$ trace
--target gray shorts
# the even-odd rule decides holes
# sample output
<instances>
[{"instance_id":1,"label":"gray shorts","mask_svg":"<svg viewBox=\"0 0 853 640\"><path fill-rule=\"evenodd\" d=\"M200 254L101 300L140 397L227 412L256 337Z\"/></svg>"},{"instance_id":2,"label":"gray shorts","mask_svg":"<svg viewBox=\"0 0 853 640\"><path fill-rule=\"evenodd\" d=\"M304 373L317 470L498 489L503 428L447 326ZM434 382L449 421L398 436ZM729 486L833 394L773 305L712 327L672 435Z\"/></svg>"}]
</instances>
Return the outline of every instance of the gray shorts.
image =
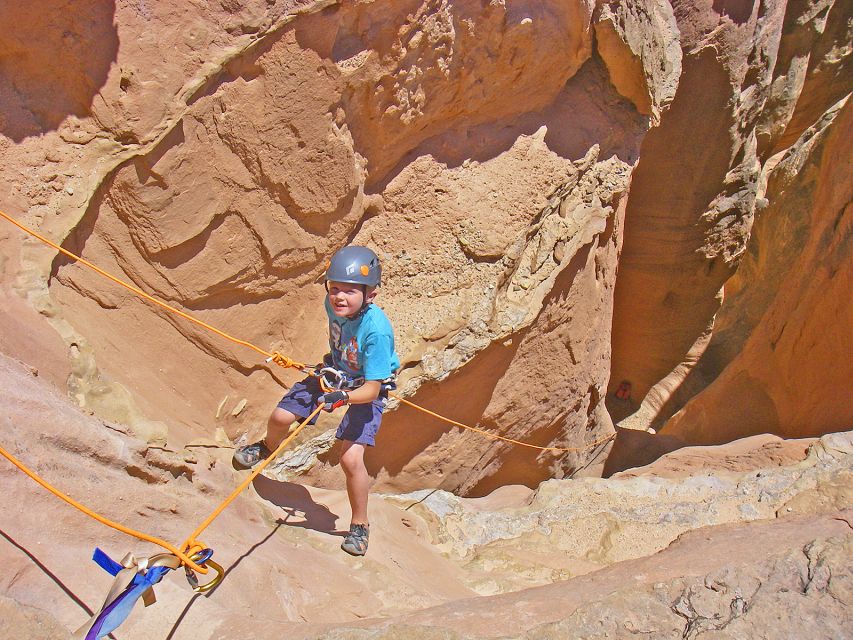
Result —
<instances>
[{"instance_id":1,"label":"gray shorts","mask_svg":"<svg viewBox=\"0 0 853 640\"><path fill-rule=\"evenodd\" d=\"M369 404L349 405L336 433L336 438L370 446L375 446L375 438L381 424L382 415L387 404L388 392L396 387L393 382L389 383L383 382L379 397ZM310 376L293 385L277 406L292 413L303 420L316 409L319 399L323 394L316 377ZM317 419L316 415L308 424L314 424Z\"/></svg>"}]
</instances>

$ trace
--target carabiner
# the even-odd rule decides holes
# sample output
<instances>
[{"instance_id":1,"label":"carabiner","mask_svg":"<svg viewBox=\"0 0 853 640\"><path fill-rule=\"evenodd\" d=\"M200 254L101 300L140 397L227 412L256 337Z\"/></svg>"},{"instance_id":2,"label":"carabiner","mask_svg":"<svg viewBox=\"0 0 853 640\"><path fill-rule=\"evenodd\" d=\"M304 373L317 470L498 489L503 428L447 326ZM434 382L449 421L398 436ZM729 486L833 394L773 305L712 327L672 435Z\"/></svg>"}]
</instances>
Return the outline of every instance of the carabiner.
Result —
<instances>
[{"instance_id":1,"label":"carabiner","mask_svg":"<svg viewBox=\"0 0 853 640\"><path fill-rule=\"evenodd\" d=\"M215 588L217 587L224 577L224 570L221 565L209 559L204 565L211 568L216 572L216 576L205 584L193 586L193 592L206 595Z\"/></svg>"},{"instance_id":2,"label":"carabiner","mask_svg":"<svg viewBox=\"0 0 853 640\"><path fill-rule=\"evenodd\" d=\"M196 563L213 569L216 574L211 580L204 584L199 584L198 579L194 572L187 566L185 566L185 571L188 582L195 593L206 595L214 589L221 582L224 577L224 571L222 566L210 559L213 553L212 549L205 549L190 556L191 560Z\"/></svg>"},{"instance_id":3,"label":"carabiner","mask_svg":"<svg viewBox=\"0 0 853 640\"><path fill-rule=\"evenodd\" d=\"M343 373L331 367L325 367L319 370L319 378L321 389L325 392L333 391L342 389L346 383L346 379ZM331 381L327 376L327 375L331 377Z\"/></svg>"}]
</instances>

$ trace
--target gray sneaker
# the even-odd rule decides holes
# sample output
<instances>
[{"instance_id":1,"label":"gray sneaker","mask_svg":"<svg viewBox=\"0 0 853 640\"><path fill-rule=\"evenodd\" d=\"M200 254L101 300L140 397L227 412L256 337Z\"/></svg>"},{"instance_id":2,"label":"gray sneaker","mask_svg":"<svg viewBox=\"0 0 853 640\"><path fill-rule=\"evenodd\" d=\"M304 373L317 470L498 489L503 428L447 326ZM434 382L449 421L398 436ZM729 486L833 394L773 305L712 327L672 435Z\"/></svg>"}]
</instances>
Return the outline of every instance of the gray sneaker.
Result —
<instances>
[{"instance_id":1,"label":"gray sneaker","mask_svg":"<svg viewBox=\"0 0 853 640\"><path fill-rule=\"evenodd\" d=\"M368 547L369 529L369 525L357 524L350 525L349 534L345 538L341 546L341 549L353 556L364 556Z\"/></svg>"},{"instance_id":2,"label":"gray sneaker","mask_svg":"<svg viewBox=\"0 0 853 640\"><path fill-rule=\"evenodd\" d=\"M233 457L234 462L245 468L252 468L262 461L269 457L273 453L267 447L263 441L259 441L254 443L237 448L234 452Z\"/></svg>"}]
</instances>

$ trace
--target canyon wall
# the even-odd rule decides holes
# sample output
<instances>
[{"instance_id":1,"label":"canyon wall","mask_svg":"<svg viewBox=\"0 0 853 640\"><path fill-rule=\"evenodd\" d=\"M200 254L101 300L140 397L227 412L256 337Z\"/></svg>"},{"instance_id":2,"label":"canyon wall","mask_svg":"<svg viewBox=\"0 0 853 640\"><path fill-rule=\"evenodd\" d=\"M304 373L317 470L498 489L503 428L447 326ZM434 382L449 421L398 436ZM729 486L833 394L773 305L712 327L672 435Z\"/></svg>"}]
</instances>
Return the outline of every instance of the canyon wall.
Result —
<instances>
[{"instance_id":1,"label":"canyon wall","mask_svg":"<svg viewBox=\"0 0 853 640\"><path fill-rule=\"evenodd\" d=\"M341 640L434 638L538 638L598 636L603 626L615 638L631 638L631 628L653 630L655 638L684 638L690 628L711 633L724 627L742 637L759 635L840 638L849 623L851 599L850 507L853 502L853 433L802 440L757 436L718 447L686 447L644 467L606 479L548 480L535 489L507 485L482 498L464 498L442 490L424 489L404 495L371 494L371 547L367 557L353 558L338 549L350 514L345 492L259 477L201 533L227 575L208 598L191 592L181 571L169 572L155 588L158 602L148 608L138 604L114 635L124 639L212 640L252 631L253 638L337 638ZM34 368L0 354L0 384L7 404L0 418L5 448L67 493L124 526L177 543L198 525L247 474L230 467L230 452L204 442L180 450L146 443L128 433L127 426L81 412ZM0 636L52 640L69 637L101 604L113 578L89 559L96 545L117 560L130 550L139 559L164 550L114 530L68 506L3 460L0 535Z\"/></svg>"},{"instance_id":2,"label":"canyon wall","mask_svg":"<svg viewBox=\"0 0 853 640\"><path fill-rule=\"evenodd\" d=\"M850 348L849 338L837 334L850 326L849 306L842 301L832 310L823 310L807 295L834 297L830 290L849 290L849 175L837 162L846 152L826 159L820 176L809 166L820 162L821 144L812 137L844 136L850 125L838 116L850 93L851 8L844 2L744 3L715 3L716 16L708 12L708 3L673 3L684 53L683 74L672 107L645 139L633 180L615 302L611 393L629 381L635 400L629 404L610 397L614 418L636 428L652 426L694 442L723 442L735 435L769 432L790 436L816 434L851 424L850 403L833 401L845 392L842 378L850 369L845 362L837 369L826 349L832 341L841 354ZM694 404L708 415L666 420L715 381L738 356L751 334L777 333L796 306L800 321L828 339L824 348L781 342L774 362L753 360L751 365L765 371L766 383L754 383L741 366L739 382ZM798 259L807 279L825 259L841 274L837 280L785 285ZM796 301L781 302L787 286L797 287ZM785 310L768 311L777 295ZM833 196L822 193L829 183L836 185ZM827 232L823 216L832 219L833 231ZM726 375L737 378L737 364ZM814 366L825 370L820 374L809 373Z\"/></svg>"},{"instance_id":3,"label":"canyon wall","mask_svg":"<svg viewBox=\"0 0 853 640\"><path fill-rule=\"evenodd\" d=\"M227 574L210 598L199 598L172 575L157 586L157 608L137 608L116 635L198 640L239 636L342 639L621 637L749 637L760 633L835 638L849 628L853 441L849 393L851 338L851 3L834 0L222 0L207 2L136 0L47 0L0 6L0 210L164 303L228 333L237 344L137 296L0 218L0 445L67 494L122 525L177 543L247 475L231 467L232 448L262 434L268 413L300 373L271 364L242 341L313 364L328 348L322 276L330 254L347 243L367 244L382 257L384 278L378 301L394 323L401 360L398 395L478 431L463 429L394 400L367 460L372 477L370 554L356 559L338 550L350 514L332 434L341 414L323 415L202 533ZM100 605L111 578L88 560L95 545L116 557L161 552L63 504L3 459L0 465L0 636L65 637Z\"/></svg>"},{"instance_id":4,"label":"canyon wall","mask_svg":"<svg viewBox=\"0 0 853 640\"><path fill-rule=\"evenodd\" d=\"M746 434L816 435L850 426L850 402L837 402L849 370L828 365L832 354L849 351L849 179L843 164L849 90L850 7L844 2L646 2L413 0L392 3L224 0L204 10L190 3L52 2L48 24L32 8L4 6L4 20L19 26L0 37L2 209L151 295L260 348L314 363L326 349L322 275L328 257L346 242L371 245L383 260L385 279L378 301L394 323L402 365L399 394L458 422L541 448L526 448L460 429L403 405L388 415L368 463L381 491L436 487L481 496L502 485L602 473L615 423L636 428L663 427L681 442L720 442ZM2 223L3 278L56 343L41 347L15 333L4 338L11 354L28 352L65 384L78 406L125 424L141 439L180 446L203 437L226 446L258 437L270 410L298 375L155 306ZM281 462L278 473L332 486L340 482L329 435L336 419L325 415ZM24 313L8 307L4 317L19 324Z\"/></svg>"}]
</instances>

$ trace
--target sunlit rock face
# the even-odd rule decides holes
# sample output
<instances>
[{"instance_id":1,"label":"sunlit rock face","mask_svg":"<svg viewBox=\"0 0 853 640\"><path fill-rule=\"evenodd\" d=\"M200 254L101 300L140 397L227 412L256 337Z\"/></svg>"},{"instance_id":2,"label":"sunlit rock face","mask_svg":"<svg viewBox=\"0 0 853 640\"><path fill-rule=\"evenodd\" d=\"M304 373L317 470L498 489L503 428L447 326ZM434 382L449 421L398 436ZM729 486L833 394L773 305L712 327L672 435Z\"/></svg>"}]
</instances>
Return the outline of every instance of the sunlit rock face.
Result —
<instances>
[{"instance_id":1,"label":"sunlit rock face","mask_svg":"<svg viewBox=\"0 0 853 640\"><path fill-rule=\"evenodd\" d=\"M431 485L469 495L484 495L500 485L602 473L614 424L657 428L684 407L670 428L679 441L719 441L762 431L804 436L844 427L844 409L826 409L848 371L824 365L830 346L849 347L847 333L826 330L844 309L824 305L801 324L825 341L819 350L793 343L769 360L750 336L770 335L824 285L801 285L768 269L797 253L806 272L829 250L836 256L826 286L842 292L850 275L841 213L849 193L846 175L818 157L826 145L841 154L849 82L849 8L843 3L548 2L265 2L245 0L200 7L178 3L91 4L64 18L59 4L47 27L28 9L3 8L22 30L0 38L4 205L70 249L157 298L242 340L305 362L318 361L326 349L322 275L329 256L346 243L364 243L380 253L385 277L378 301L394 323L401 360L400 394L457 422L540 448L528 448L460 429L404 405L388 415L368 462L381 490L409 490ZM205 435L227 445L261 434L267 415L297 373L264 362L263 356L162 310L47 249L26 242L4 275L50 323L68 349L59 370L75 403L126 425L144 440L183 442ZM329 432L336 418L327 416L298 439L275 473L333 487L340 484ZM56 63L49 47L68 53L51 101L39 74ZM31 47L24 33L45 27L48 47ZM788 306L758 293L784 287ZM806 377L802 398L786 391ZM630 384L630 397L615 397L622 383ZM814 165L811 179L796 171ZM16 236L2 241L17 252Z\"/></svg>"},{"instance_id":2,"label":"sunlit rock face","mask_svg":"<svg viewBox=\"0 0 853 640\"><path fill-rule=\"evenodd\" d=\"M850 91L850 7L843 3L777 3L760 7L751 3L673 3L683 54L681 79L670 108L643 141L626 212L626 230L616 290L610 391L613 395L624 381L631 384L631 403L610 396L612 417L634 427L661 426L691 398L697 397L690 414L667 425L665 430L694 442L722 442L738 435L768 431L784 435L811 435L850 425L850 405L829 400L845 393L840 377L850 374L849 364L827 361L828 348L850 349L850 338L838 336L837 327L850 325L849 304L829 309L834 292L849 286L849 176L837 161L850 151L839 141L849 134L849 117L842 116ZM797 329L777 344L782 326L790 320ZM797 345L800 327L816 337ZM826 293L826 303L806 299ZM708 385L719 390L701 400ZM824 145L832 145L833 157L824 156ZM796 280L818 276L810 285ZM756 348L749 365L740 364ZM825 271L821 261L836 265Z\"/></svg>"},{"instance_id":3,"label":"sunlit rock face","mask_svg":"<svg viewBox=\"0 0 853 640\"><path fill-rule=\"evenodd\" d=\"M176 12L151 6L143 18L164 27L157 42L145 37L114 53L121 71L108 76L90 112L74 120L76 161L87 165L78 182L56 180L62 198L47 198L38 216L60 211L66 247L157 297L249 342L311 362L325 351L321 277L328 257L346 242L369 244L382 256L386 277L379 301L394 322L404 366L400 391L453 418L514 438L571 451L514 450L480 437L460 440L430 418L402 410L389 417L383 436L396 443L392 456L371 463L383 484L411 488L437 480L448 488L481 493L508 481L530 483L575 472L603 452L585 448L613 433L603 402L609 371L609 331L616 266L631 173L642 137L671 99L681 60L674 20L664 5L655 5L653 17L580 3L394 3L393 11L370 2L305 4L201 16L186 9L184 31L165 28ZM250 352L135 298L61 256L51 266L50 313L71 348L70 391L79 404L131 424L140 436L186 438L203 433L233 440L255 435L292 373L272 369ZM139 12L116 16L120 41L139 24ZM653 46L637 50L636 35L644 29L654 33ZM609 33L606 51L594 48L597 27ZM208 58L193 68L188 39ZM161 54L167 35L179 53L170 61ZM627 58L635 61L611 83L611 71ZM178 63L188 73L181 83L175 74ZM58 131L69 138L70 119Z\"/></svg>"},{"instance_id":4,"label":"sunlit rock face","mask_svg":"<svg viewBox=\"0 0 853 640\"><path fill-rule=\"evenodd\" d=\"M697 443L724 442L744 433L776 433L788 437L822 434L838 425L853 424L853 405L842 400L853 365L837 351L848 344L847 329L853 325L853 314L848 295L853 285L853 266L850 249L851 218L849 173L837 159L851 155L850 139L853 131L853 108L848 104L831 109L808 133L801 142L788 149L767 174L766 205L759 213L739 271L726 285L726 296L718 316L715 332L694 373L714 381L665 424L665 431Z\"/></svg>"},{"instance_id":5,"label":"sunlit rock face","mask_svg":"<svg viewBox=\"0 0 853 640\"><path fill-rule=\"evenodd\" d=\"M520 485L502 487L481 498L461 497L442 490L425 489L402 495L372 494L370 552L357 560L338 549L350 514L345 492L260 476L202 532L228 574L210 597L200 598L187 588L182 571L170 572L155 588L158 602L152 607L137 606L119 630L125 638L162 637L209 639L233 637L252 625L259 640L280 638L284 628L291 637L340 639L435 637L495 638L495 630L525 638L580 637L594 627L619 628L629 614L637 628L652 629L661 637L682 637L687 627L725 619L748 638L777 628L841 638L849 620L853 433L790 441L763 434L717 447L686 447L647 466L606 479L548 480L534 490ZM62 490L120 524L176 543L196 528L246 474L230 466L231 451L201 439L183 448L149 444L127 433L125 425L82 412L34 368L0 354L0 384L4 390L3 446ZM113 578L89 559L95 546L118 558L131 550L139 559L162 550L107 527L58 500L3 459L0 507L7 516L0 537L0 560L7 578L0 583L0 629L6 637L67 638L102 602Z\"/></svg>"},{"instance_id":6,"label":"sunlit rock face","mask_svg":"<svg viewBox=\"0 0 853 640\"><path fill-rule=\"evenodd\" d=\"M273 406L300 374L264 361L272 350L312 364L328 349L322 276L331 253L348 243L368 244L383 259L383 285L377 300L396 326L400 396L478 431L466 430L402 404L389 411L367 462L372 484L370 555L356 560L338 549L351 516L332 434L341 414L324 415L203 532L228 574L210 598L198 598L172 576L157 586L158 609L137 609L116 635L201 640L239 636L349 639L619 636L641 630L658 638L700 635L842 637L849 626L853 444L850 429L851 331L851 3L838 0L771 1L555 0L175 0L49 0L0 5L0 209L163 303L227 333L224 337L154 305L0 221L0 444L64 491L122 524L178 543L247 475L231 467L232 446L257 439ZM59 638L81 625L103 597L110 577L87 561L96 545L117 556L158 552L63 505L3 459L0 505L0 636Z\"/></svg>"}]
</instances>

